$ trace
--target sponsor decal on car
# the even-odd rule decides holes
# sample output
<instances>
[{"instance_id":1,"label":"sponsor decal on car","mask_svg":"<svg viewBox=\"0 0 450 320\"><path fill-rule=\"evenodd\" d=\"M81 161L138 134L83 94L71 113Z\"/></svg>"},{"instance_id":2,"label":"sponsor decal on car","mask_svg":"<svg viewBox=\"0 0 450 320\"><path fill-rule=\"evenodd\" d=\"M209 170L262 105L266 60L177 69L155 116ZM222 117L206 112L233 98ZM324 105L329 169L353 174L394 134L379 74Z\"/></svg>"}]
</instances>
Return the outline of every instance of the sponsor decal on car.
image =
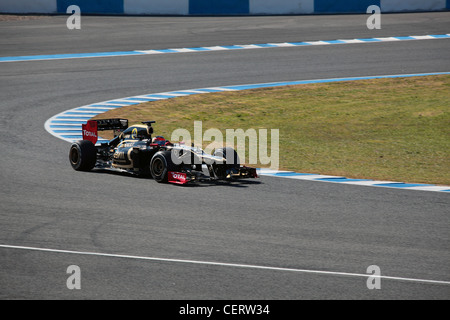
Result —
<instances>
[{"instance_id":1,"label":"sponsor decal on car","mask_svg":"<svg viewBox=\"0 0 450 320\"><path fill-rule=\"evenodd\" d=\"M97 143L98 137L97 133L98 129L97 122L95 121L89 121L85 124L82 124L82 130L83 140L88 140L95 144Z\"/></svg>"},{"instance_id":2,"label":"sponsor decal on car","mask_svg":"<svg viewBox=\"0 0 450 320\"><path fill-rule=\"evenodd\" d=\"M178 184L185 184L188 182L187 177L188 176L184 173L176 172L169 172L168 177L168 182Z\"/></svg>"}]
</instances>

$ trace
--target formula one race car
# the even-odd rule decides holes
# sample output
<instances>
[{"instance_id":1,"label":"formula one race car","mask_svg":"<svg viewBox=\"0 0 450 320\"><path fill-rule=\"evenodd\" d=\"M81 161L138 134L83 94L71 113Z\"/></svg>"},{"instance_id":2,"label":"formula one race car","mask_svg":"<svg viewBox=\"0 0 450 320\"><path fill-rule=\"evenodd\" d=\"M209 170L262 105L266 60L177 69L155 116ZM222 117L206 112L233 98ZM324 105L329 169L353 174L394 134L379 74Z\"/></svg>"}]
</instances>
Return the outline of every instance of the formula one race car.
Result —
<instances>
[{"instance_id":1,"label":"formula one race car","mask_svg":"<svg viewBox=\"0 0 450 320\"><path fill-rule=\"evenodd\" d=\"M78 171L89 171L95 168L126 172L141 176L150 176L159 183L164 182L183 184L205 180L226 180L258 177L256 169L240 165L238 156L235 150L231 148L224 148L216 149L212 155L207 154L200 148L192 146L187 146L181 143L174 144L160 136L152 138L153 130L152 124L156 121L149 121L128 127L128 119L107 119L105 120L91 120L82 126L83 139L72 144L69 154L69 159L73 168ZM98 132L106 130L114 130L114 138L106 143L96 144L98 139Z\"/></svg>"}]
</instances>

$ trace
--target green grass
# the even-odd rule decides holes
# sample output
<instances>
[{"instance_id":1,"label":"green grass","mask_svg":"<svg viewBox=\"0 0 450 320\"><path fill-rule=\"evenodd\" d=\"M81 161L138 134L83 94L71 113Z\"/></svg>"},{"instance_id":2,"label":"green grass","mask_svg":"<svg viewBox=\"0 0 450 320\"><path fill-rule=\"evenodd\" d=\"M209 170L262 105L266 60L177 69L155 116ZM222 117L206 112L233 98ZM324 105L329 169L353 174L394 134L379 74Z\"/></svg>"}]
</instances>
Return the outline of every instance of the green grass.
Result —
<instances>
[{"instance_id":1,"label":"green grass","mask_svg":"<svg viewBox=\"0 0 450 320\"><path fill-rule=\"evenodd\" d=\"M439 76L374 80L293 86L276 88L198 95L142 104L118 109L102 114L100 118L124 117L135 123L145 120L156 120L156 132L170 138L173 129L182 128L190 130L193 136L193 121L203 121L203 129L218 128L225 134L226 128L235 129L280 129L280 169L311 173L340 175L348 177L450 185L450 75Z\"/></svg>"}]
</instances>

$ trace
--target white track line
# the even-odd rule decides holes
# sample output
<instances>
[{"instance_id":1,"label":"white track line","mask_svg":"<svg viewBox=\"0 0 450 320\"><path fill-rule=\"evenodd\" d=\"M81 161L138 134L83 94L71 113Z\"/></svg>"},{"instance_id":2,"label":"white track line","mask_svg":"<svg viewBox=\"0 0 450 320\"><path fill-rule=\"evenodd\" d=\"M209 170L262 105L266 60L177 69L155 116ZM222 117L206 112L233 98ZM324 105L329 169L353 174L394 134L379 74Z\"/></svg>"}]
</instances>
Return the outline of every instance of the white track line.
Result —
<instances>
[{"instance_id":1,"label":"white track line","mask_svg":"<svg viewBox=\"0 0 450 320\"><path fill-rule=\"evenodd\" d=\"M226 51L271 48L290 47L299 47L311 45L331 45L371 43L397 41L428 40L436 39L440 40L450 38L450 34L440 35L427 35L392 37L369 38L361 39L346 39L318 41L282 43L251 44L228 46L219 46L188 48L175 48L154 50L137 50L122 52L108 52L92 53L70 54L60 54L40 55L24 56L0 57L0 62L40 61L45 60L77 59L84 58L99 58L123 56L135 56L161 54L184 53L196 53L216 51Z\"/></svg>"},{"instance_id":2,"label":"white track line","mask_svg":"<svg viewBox=\"0 0 450 320\"><path fill-rule=\"evenodd\" d=\"M253 265L215 262L178 259L161 258L140 256L113 254L77 251L41 248L21 246L17 246L0 244L0 248L26 250L57 253L70 254L85 255L102 257L119 258L140 260L164 262L205 265L216 266L240 268L265 270L274 271L292 272L327 275L368 278L369 277L392 280L412 282L433 284L450 285L450 281L445 281L421 279L399 277L385 276L382 275L376 276L369 274L364 274L340 272L326 271L313 270L289 268L276 267Z\"/></svg>"}]
</instances>

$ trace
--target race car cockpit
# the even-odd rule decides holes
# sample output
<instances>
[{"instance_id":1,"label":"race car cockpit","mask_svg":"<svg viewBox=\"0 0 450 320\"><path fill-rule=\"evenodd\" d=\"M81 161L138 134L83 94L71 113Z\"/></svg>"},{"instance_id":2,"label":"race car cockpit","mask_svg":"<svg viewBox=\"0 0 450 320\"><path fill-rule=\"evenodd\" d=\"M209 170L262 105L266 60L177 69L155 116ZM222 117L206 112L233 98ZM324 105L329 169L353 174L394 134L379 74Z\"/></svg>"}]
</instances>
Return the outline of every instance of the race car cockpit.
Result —
<instances>
[{"instance_id":1,"label":"race car cockpit","mask_svg":"<svg viewBox=\"0 0 450 320\"><path fill-rule=\"evenodd\" d=\"M109 141L109 146L116 147L121 141L126 140L150 140L151 142L153 132L153 128L151 125L156 121L148 121L143 123L142 125L134 125L130 127L125 128L118 132L115 132L115 137Z\"/></svg>"}]
</instances>

